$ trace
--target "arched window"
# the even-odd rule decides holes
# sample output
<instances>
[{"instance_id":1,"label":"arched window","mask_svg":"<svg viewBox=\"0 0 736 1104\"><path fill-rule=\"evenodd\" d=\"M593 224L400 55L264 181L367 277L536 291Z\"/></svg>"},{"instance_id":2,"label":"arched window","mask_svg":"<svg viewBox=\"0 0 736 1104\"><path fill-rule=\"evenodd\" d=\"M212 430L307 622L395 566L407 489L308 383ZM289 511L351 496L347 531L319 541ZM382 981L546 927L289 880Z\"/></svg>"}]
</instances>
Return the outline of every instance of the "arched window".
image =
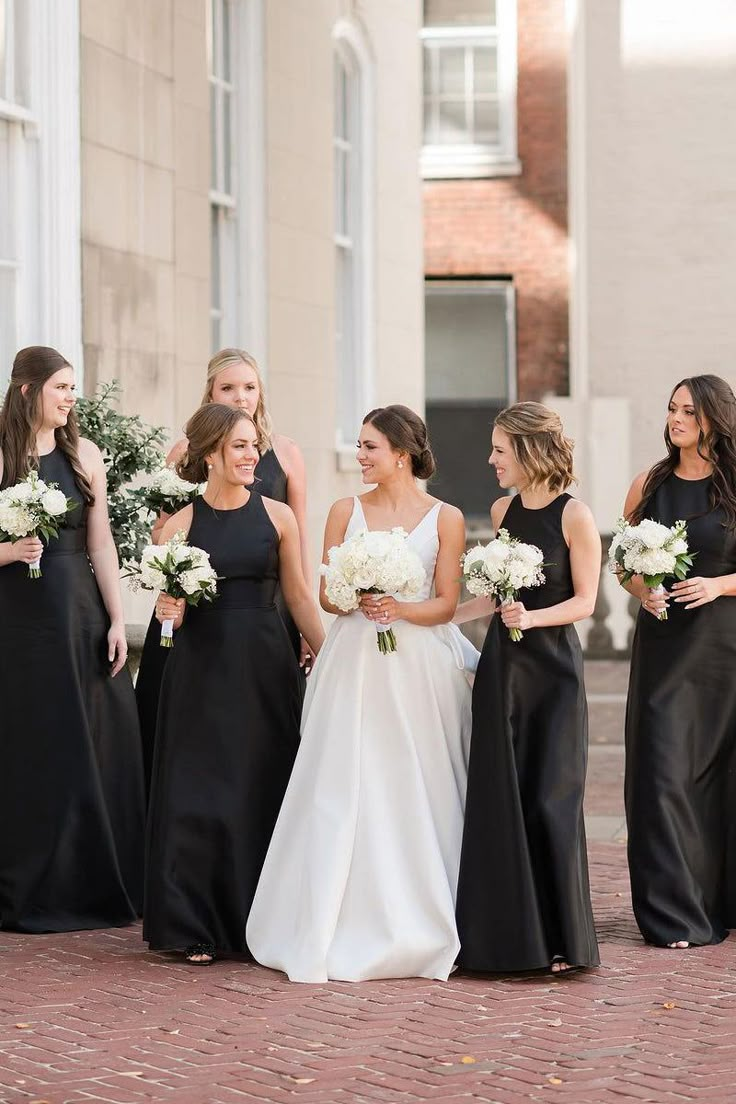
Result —
<instances>
[{"instance_id":1,"label":"arched window","mask_svg":"<svg viewBox=\"0 0 736 1104\"><path fill-rule=\"evenodd\" d=\"M373 96L372 63L363 32L353 20L340 20L334 30L335 51L334 68L334 183L335 305L337 388L337 444L352 449L362 417L373 401L374 315L373 265L374 204Z\"/></svg>"}]
</instances>

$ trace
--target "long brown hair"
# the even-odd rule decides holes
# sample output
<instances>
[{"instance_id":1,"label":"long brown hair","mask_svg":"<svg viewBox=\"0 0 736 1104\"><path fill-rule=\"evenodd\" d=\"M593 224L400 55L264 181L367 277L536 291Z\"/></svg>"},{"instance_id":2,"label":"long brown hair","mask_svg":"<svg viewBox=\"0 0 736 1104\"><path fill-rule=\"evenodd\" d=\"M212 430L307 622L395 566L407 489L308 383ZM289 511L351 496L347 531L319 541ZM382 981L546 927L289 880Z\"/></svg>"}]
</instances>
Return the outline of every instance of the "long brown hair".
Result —
<instances>
[{"instance_id":1,"label":"long brown hair","mask_svg":"<svg viewBox=\"0 0 736 1104\"><path fill-rule=\"evenodd\" d=\"M393 404L388 406L374 409L367 414L363 420L363 424L371 424L385 436L394 450L408 453L411 462L412 474L419 479L428 479L436 472L436 462L429 442L427 427L421 417L408 407L398 404Z\"/></svg>"},{"instance_id":2,"label":"long brown hair","mask_svg":"<svg viewBox=\"0 0 736 1104\"><path fill-rule=\"evenodd\" d=\"M11 486L26 477L31 469L38 469L39 463L36 440L41 412L41 392L47 381L60 370L71 365L59 352L52 348L43 346L31 346L19 350L15 357L8 388L0 414L0 449L3 459L2 487ZM65 426L56 427L54 435L57 447L68 459L73 471L76 484L85 502L90 506L95 502L89 479L82 466L78 455L79 435L75 412L71 409Z\"/></svg>"},{"instance_id":3,"label":"long brown hair","mask_svg":"<svg viewBox=\"0 0 736 1104\"><path fill-rule=\"evenodd\" d=\"M220 403L207 403L196 411L188 421L185 430L187 441L187 450L176 466L176 471L181 478L194 483L202 483L208 480L207 456L223 448L228 437L240 420L245 420L251 423L258 432L254 418L246 412Z\"/></svg>"},{"instance_id":4,"label":"long brown hair","mask_svg":"<svg viewBox=\"0 0 736 1104\"><path fill-rule=\"evenodd\" d=\"M256 377L259 390L259 399L252 418L258 434L258 444L259 452L264 453L272 447L273 425L266 407L264 384L256 359L244 350L236 348L224 348L213 355L208 364L205 390L202 400L202 405L213 402L212 393L215 379L223 370L242 363L252 369Z\"/></svg>"},{"instance_id":5,"label":"long brown hair","mask_svg":"<svg viewBox=\"0 0 736 1104\"><path fill-rule=\"evenodd\" d=\"M725 514L725 528L736 529L736 396L728 383L717 375L705 374L686 378L677 383L671 392L669 403L679 388L686 387L690 394L699 430L697 449L699 457L713 465L713 474L710 489L710 503L712 510L721 506ZM641 500L628 519L635 525L649 515L652 501L657 490L680 464L680 448L673 443L666 423L663 435L668 454L651 468L644 483ZM704 428L704 419L710 424L707 433Z\"/></svg>"},{"instance_id":6,"label":"long brown hair","mask_svg":"<svg viewBox=\"0 0 736 1104\"><path fill-rule=\"evenodd\" d=\"M565 436L561 419L557 412L538 402L524 400L501 411L494 421L494 425L504 431L510 438L516 459L535 488L546 485L551 492L563 492L576 480L573 470L573 442Z\"/></svg>"}]
</instances>

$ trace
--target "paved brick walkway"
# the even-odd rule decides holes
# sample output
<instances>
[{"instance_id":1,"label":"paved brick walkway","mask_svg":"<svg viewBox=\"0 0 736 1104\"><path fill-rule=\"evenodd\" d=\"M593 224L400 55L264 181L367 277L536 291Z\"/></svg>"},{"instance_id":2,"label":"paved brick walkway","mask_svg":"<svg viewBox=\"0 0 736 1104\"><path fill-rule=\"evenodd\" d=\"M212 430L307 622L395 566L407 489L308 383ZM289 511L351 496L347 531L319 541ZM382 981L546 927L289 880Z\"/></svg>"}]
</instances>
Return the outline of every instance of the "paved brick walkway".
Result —
<instances>
[{"instance_id":1,"label":"paved brick walkway","mask_svg":"<svg viewBox=\"0 0 736 1104\"><path fill-rule=\"evenodd\" d=\"M622 767L619 725L605 719L614 705L621 715L621 672L595 669L591 678L592 743L589 813L592 885L603 963L601 970L569 977L453 978L446 984L415 981L294 986L260 967L229 961L198 970L143 949L138 928L35 938L0 933L0 1104L80 1104L91 1101L131 1104L170 1100L173 1104L234 1104L251 1101L351 1104L438 1102L609 1104L692 1101L734 1104L736 1095L736 944L679 953L643 947L631 917L622 835L609 832L612 821L621 822L620 778Z\"/></svg>"}]
</instances>

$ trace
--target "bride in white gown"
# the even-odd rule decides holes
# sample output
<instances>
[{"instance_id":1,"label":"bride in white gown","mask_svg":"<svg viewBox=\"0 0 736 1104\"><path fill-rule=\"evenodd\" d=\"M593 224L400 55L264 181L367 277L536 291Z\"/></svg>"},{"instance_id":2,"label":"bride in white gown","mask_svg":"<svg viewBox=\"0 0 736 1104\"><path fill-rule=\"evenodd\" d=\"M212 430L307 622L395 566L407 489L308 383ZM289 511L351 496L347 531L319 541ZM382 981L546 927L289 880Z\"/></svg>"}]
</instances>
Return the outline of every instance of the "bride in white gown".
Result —
<instances>
[{"instance_id":1,"label":"bride in white gown","mask_svg":"<svg viewBox=\"0 0 736 1104\"><path fill-rule=\"evenodd\" d=\"M245 930L248 947L259 963L286 972L292 981L360 980L415 976L446 980L460 950L455 921L455 896L462 836L470 726L470 688L463 667L472 667L474 650L450 622L459 597L460 557L464 549L464 521L459 511L421 491L414 477L427 478L435 468L423 421L405 406L391 406L370 412L362 427L358 449L364 483L377 486L362 497L335 502L326 524L325 551L360 529L387 529L401 525L426 568L425 591L412 603L366 595L361 610L341 615L320 592L323 608L337 615L309 680L303 715L301 744ZM376 645L376 624L394 624L398 651L382 656Z\"/></svg>"}]
</instances>

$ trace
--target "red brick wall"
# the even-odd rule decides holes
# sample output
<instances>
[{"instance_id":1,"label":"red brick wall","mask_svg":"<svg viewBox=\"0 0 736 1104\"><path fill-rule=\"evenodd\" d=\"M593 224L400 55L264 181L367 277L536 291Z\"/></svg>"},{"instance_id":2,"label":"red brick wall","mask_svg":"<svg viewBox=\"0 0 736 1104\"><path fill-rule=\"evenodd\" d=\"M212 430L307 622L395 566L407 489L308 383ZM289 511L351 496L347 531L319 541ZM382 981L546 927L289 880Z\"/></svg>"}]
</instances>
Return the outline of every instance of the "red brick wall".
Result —
<instances>
[{"instance_id":1,"label":"red brick wall","mask_svg":"<svg viewBox=\"0 0 736 1104\"><path fill-rule=\"evenodd\" d=\"M568 387L568 270L566 144L566 81L567 47L563 0L518 0L518 153L522 166L521 176L480 180L426 181L424 201L426 275L512 275L516 289L518 385L520 398L539 398L546 390L565 395Z\"/></svg>"}]
</instances>

